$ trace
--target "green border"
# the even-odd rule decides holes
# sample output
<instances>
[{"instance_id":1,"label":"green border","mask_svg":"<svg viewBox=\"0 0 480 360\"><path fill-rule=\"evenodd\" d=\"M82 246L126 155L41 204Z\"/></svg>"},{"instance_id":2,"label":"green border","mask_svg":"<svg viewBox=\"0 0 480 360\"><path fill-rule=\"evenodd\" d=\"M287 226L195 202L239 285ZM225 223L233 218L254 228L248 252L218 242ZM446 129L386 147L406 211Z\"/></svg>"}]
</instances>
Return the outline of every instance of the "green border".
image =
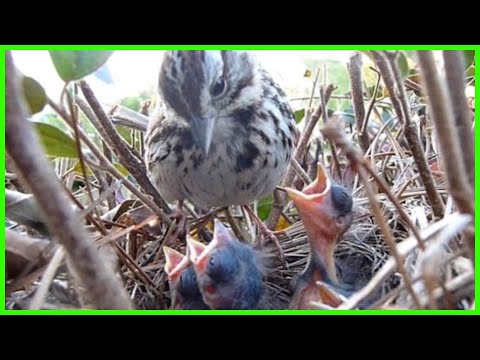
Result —
<instances>
[{"instance_id":1,"label":"green border","mask_svg":"<svg viewBox=\"0 0 480 360\"><path fill-rule=\"evenodd\" d=\"M372 50L376 49L383 50L473 50L479 48L480 46L476 45L223 45L219 44L217 45L18 45L0 46L0 48L7 50L169 50L173 49L178 50L203 50L207 49L218 50Z\"/></svg>"},{"instance_id":2,"label":"green border","mask_svg":"<svg viewBox=\"0 0 480 360\"><path fill-rule=\"evenodd\" d=\"M180 50L191 49L252 50L370 50L374 49L389 50L476 50L474 62L479 63L480 56L478 52L480 45L13 45L5 46L0 44L0 58L3 65L0 70L1 83L0 96L5 99L5 50L157 50L176 49ZM467 315L480 314L480 310L387 310L353 310L339 311L309 310L302 311L294 310L278 310L224 311L217 310L207 311L146 310L25 310L21 311L13 310L5 310L5 286L0 286L0 314L13 315L30 315L35 314L50 315L140 315L194 315L226 314L231 315L313 315L396 315ZM3 247L0 251L0 268L4 269L0 274L0 283L5 284L5 244L2 240ZM1 126L5 131L5 101L0 103L2 121L0 121ZM478 193L478 184L477 180L480 170L476 168L475 187L476 193ZM476 99L475 106L477 107L480 90L476 87ZM1 218L5 228L4 206L3 205ZM478 259L480 250L476 246L475 258ZM475 145L475 160L478 154L479 148ZM5 206L4 193L1 193L1 201ZM1 161L5 170L5 158L3 155ZM478 294L478 284L475 282L475 294ZM480 74L480 70L476 70L476 78ZM478 267L475 272L475 279L479 272ZM2 143L5 150L5 136ZM5 171L1 175L4 180ZM478 132L475 128L475 138Z\"/></svg>"}]
</instances>

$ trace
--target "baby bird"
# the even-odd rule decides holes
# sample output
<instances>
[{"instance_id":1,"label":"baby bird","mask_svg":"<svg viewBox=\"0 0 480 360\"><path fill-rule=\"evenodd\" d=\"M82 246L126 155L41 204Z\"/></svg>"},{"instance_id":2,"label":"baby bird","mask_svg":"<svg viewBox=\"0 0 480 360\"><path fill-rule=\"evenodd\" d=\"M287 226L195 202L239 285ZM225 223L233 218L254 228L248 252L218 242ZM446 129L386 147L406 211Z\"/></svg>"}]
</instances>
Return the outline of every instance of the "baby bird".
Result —
<instances>
[{"instance_id":1,"label":"baby bird","mask_svg":"<svg viewBox=\"0 0 480 360\"><path fill-rule=\"evenodd\" d=\"M338 307L342 301L342 296L348 296L352 287L345 284L340 284L337 276L334 258L334 252L338 239L350 228L352 221L352 211L353 201L351 196L344 187L334 184L328 176L322 164L318 163L317 179L300 192L292 188L285 189L297 208L306 231L310 247L310 253L306 268L296 280L294 286L295 290L290 305L290 309L312 309L312 302L322 303L330 307Z\"/></svg>"},{"instance_id":2,"label":"baby bird","mask_svg":"<svg viewBox=\"0 0 480 360\"><path fill-rule=\"evenodd\" d=\"M167 273L169 282L172 300L172 309L193 310L200 310L209 309L208 305L204 303L202 295L198 287L195 271L187 253L187 257L183 255L170 247L164 246L165 258L166 258L165 271Z\"/></svg>"},{"instance_id":3,"label":"baby bird","mask_svg":"<svg viewBox=\"0 0 480 360\"><path fill-rule=\"evenodd\" d=\"M213 309L233 309L237 310L258 309L263 307L265 290L263 281L264 275L264 268L259 254L251 247L238 241L233 235L219 220L215 218L214 227L214 233L212 241L206 246L187 236L187 242L200 291L203 295L203 301Z\"/></svg>"}]
</instances>

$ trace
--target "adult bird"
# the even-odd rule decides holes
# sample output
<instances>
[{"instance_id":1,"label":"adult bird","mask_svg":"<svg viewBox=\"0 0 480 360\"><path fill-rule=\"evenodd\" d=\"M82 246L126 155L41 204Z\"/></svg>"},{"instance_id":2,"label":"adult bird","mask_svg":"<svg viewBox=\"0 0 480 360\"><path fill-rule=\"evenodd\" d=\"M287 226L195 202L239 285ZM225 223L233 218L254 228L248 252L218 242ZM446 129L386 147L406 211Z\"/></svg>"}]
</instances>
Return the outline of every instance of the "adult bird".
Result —
<instances>
[{"instance_id":1,"label":"adult bird","mask_svg":"<svg viewBox=\"0 0 480 360\"><path fill-rule=\"evenodd\" d=\"M197 283L205 301L212 309L222 309L243 310L264 308L266 304L266 294L264 280L264 266L261 253L255 250L250 246L239 241L232 234L219 220L215 219L213 240L206 246L190 237L187 237L187 242L197 279Z\"/></svg>"},{"instance_id":2,"label":"adult bird","mask_svg":"<svg viewBox=\"0 0 480 360\"><path fill-rule=\"evenodd\" d=\"M164 245L165 260L166 258L165 271L168 277L173 309L192 310L202 310L209 309L208 305L203 301L203 297L198 287L197 282L196 275L188 255L188 249L186 256L171 248Z\"/></svg>"},{"instance_id":3,"label":"adult bird","mask_svg":"<svg viewBox=\"0 0 480 360\"><path fill-rule=\"evenodd\" d=\"M273 192L284 176L291 158L297 133L294 117L285 93L262 66L252 53L245 51L180 51L166 51L161 67L158 84L160 104L149 122L145 138L145 159L149 177L162 195L169 202L178 201L180 206L187 199L200 209L207 210L213 207L226 207L232 205L247 206L256 200ZM256 219L262 230L267 229Z\"/></svg>"},{"instance_id":4,"label":"adult bird","mask_svg":"<svg viewBox=\"0 0 480 360\"><path fill-rule=\"evenodd\" d=\"M312 302L320 303L330 307L337 307L342 301L342 296L348 296L352 288L347 284L341 283L337 276L334 255L335 248L340 237L350 228L352 221L352 214L353 200L347 189L342 186L333 183L326 173L325 169L322 164L318 162L318 170L316 179L301 191L290 188L285 189L292 200L298 211L305 228L310 249L307 265L303 272L296 278L294 286L295 290L290 305L291 309L312 309Z\"/></svg>"}]
</instances>

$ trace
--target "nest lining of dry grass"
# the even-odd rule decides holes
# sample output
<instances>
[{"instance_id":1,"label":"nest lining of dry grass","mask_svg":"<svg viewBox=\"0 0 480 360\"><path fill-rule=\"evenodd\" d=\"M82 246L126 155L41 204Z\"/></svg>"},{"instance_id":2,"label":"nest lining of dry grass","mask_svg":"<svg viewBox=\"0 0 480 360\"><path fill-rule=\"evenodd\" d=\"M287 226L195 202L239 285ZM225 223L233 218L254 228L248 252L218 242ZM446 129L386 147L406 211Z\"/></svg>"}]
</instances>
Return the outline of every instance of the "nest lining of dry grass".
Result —
<instances>
[{"instance_id":1,"label":"nest lining of dry grass","mask_svg":"<svg viewBox=\"0 0 480 360\"><path fill-rule=\"evenodd\" d=\"M436 132L429 112L415 119L418 133L435 181L436 190L446 204L443 227L431 235L424 251L413 245L414 250L406 252L404 273L396 268L377 284L374 278L392 264L392 251L371 210L367 190L359 178L350 160L343 151L334 148L322 138L310 140L310 144L322 144L322 150L311 146L302 165L307 173L313 173L309 165L314 164L318 156L327 164L334 179L352 189L355 200L355 212L354 223L338 244L335 254L337 262L356 269L363 291L370 287L370 296L376 298L372 308L441 308L470 309L474 307L473 288L473 267L465 243L465 236L459 236L472 225L467 219L462 223L456 220L451 193L446 180L446 174L440 164ZM185 254L185 243L170 236L175 228L159 220L141 202L128 200L113 210L106 199L94 206L102 218L107 234L101 234L90 221L88 226L90 238L100 249L104 260L116 273L136 309L169 309L170 297L167 278L163 270L164 265L163 246L168 245ZM418 229L429 229L440 221L435 217L426 191L422 184L413 154L398 122L398 117L393 117L390 126L383 125L369 129L371 145L365 156L370 165L386 182L395 199ZM309 250L303 226L292 207L288 206L283 210L294 223L287 227L279 237L288 265L287 270L282 266L270 246L264 249L268 262L268 270L266 278L267 290L275 308L286 308L291 296L291 280L305 268ZM44 276L59 246L52 242L48 245L50 255L42 259L27 259L24 271L6 278L6 309L24 309L32 307L32 301L45 280ZM95 308L68 264L69 258L63 257L56 268L52 269L53 277L40 304L41 309ZM388 196L376 187L375 199L398 248L412 240L412 231ZM71 161L57 159L52 161L58 175L70 191L80 176L72 171L75 164ZM16 226L14 231L31 238L46 238L29 226ZM233 212L243 232L249 234L253 228L242 212ZM6 188L22 190L21 176L7 178ZM351 142L356 143L356 130L347 125L343 125ZM418 97L411 93L410 111L416 115ZM417 301L413 297L405 282L405 278L411 278ZM74 197L88 199L85 190L72 191ZM97 179L88 179L94 189L103 187ZM203 221L190 218L191 228ZM132 194L127 191L122 194L133 199ZM342 177L337 177L339 164ZM158 221L152 226L148 219ZM89 200L83 200L85 206L89 206ZM9 252L7 248L7 270ZM337 158L332 158L332 150ZM46 245L42 243L41 252Z\"/></svg>"}]
</instances>

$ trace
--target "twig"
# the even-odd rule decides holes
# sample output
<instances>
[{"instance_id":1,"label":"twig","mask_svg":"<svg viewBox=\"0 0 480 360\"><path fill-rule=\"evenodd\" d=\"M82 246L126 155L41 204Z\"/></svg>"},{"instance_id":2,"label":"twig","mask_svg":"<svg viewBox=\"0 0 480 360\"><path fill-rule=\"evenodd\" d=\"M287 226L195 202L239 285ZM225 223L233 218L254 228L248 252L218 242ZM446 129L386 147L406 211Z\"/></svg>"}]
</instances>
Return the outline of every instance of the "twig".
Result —
<instances>
[{"instance_id":1,"label":"twig","mask_svg":"<svg viewBox=\"0 0 480 360\"><path fill-rule=\"evenodd\" d=\"M377 223L383 234L386 242L400 272L404 278L407 288L411 294L417 307L420 306L418 299L413 289L411 278L405 269L403 259L398 252L395 241L388 225L383 217L380 207L373 191L366 172L362 165L363 156L360 151L349 141L343 129L338 122L332 120L321 129L322 134L327 138L329 138L338 145L342 149L349 160L352 166L357 172L362 182L363 182L365 191L369 199L373 214Z\"/></svg>"},{"instance_id":2,"label":"twig","mask_svg":"<svg viewBox=\"0 0 480 360\"><path fill-rule=\"evenodd\" d=\"M117 190L122 184L122 180L116 180L112 185L103 192L101 193L99 197L90 203L87 208L83 209L82 210L79 214L80 218L82 218L91 212L93 208L94 208L98 205ZM100 219L100 218L97 213L97 218ZM99 230L101 230L102 226L101 226Z\"/></svg>"},{"instance_id":3,"label":"twig","mask_svg":"<svg viewBox=\"0 0 480 360\"><path fill-rule=\"evenodd\" d=\"M117 179L122 180L126 188L139 198L143 203L162 219L162 220L168 227L172 223L171 219L166 215L164 211L157 206L150 198L143 193L132 183L119 172L106 157L93 143L85 133L79 128L79 135L82 140L87 146L105 169ZM48 103L64 120L69 126L73 128L70 118L63 110L50 99L48 99Z\"/></svg>"},{"instance_id":4,"label":"twig","mask_svg":"<svg viewBox=\"0 0 480 360\"><path fill-rule=\"evenodd\" d=\"M295 150L293 158L300 163L304 156L309 141L315 127L322 113L322 106L320 103L312 114L310 108L307 113L306 125L303 131L298 144ZM274 230L286 202L286 195L275 190L274 195L274 202L268 219L267 220L266 225L270 230ZM295 175L295 170L294 166L290 164L288 168L285 176L282 182L282 187L290 187L294 181ZM325 104L327 104L332 92L337 88L331 84L326 87L325 94Z\"/></svg>"},{"instance_id":5,"label":"twig","mask_svg":"<svg viewBox=\"0 0 480 360\"><path fill-rule=\"evenodd\" d=\"M310 177L301 166L296 159L292 159L291 163L293 167L294 167L297 174L302 180L306 185L310 184L312 181Z\"/></svg>"},{"instance_id":6,"label":"twig","mask_svg":"<svg viewBox=\"0 0 480 360\"><path fill-rule=\"evenodd\" d=\"M49 257L49 250L52 243L49 241L30 237L9 229L5 229L5 252L17 255L30 262L40 263ZM8 255L6 261L8 262Z\"/></svg>"},{"instance_id":7,"label":"twig","mask_svg":"<svg viewBox=\"0 0 480 360\"><path fill-rule=\"evenodd\" d=\"M445 168L446 177L450 193L456 205L462 213L474 214L473 197L472 189L469 183L464 163L464 161L458 161L463 158L458 135L454 122L455 117L453 111L450 100L447 96L445 89L445 85L441 80L435 62L432 51L417 51L418 58L422 76L422 80L428 96L430 109L440 143L441 153Z\"/></svg>"},{"instance_id":8,"label":"twig","mask_svg":"<svg viewBox=\"0 0 480 360\"><path fill-rule=\"evenodd\" d=\"M139 163L116 130L89 86L83 79L79 83L81 89L86 99L96 116L104 130L111 144L116 151L123 165L128 169L130 173L137 181L143 190L153 198L154 202L162 208L165 213L170 213L171 209L152 184L146 174L146 167L141 163Z\"/></svg>"},{"instance_id":9,"label":"twig","mask_svg":"<svg viewBox=\"0 0 480 360\"><path fill-rule=\"evenodd\" d=\"M472 116L470 112L465 94L465 83L464 79L465 61L462 51L447 50L449 51L443 51L443 56L445 69L446 79L453 112L455 119L455 125L459 136L462 140L463 160L470 184L474 188L474 152L472 126Z\"/></svg>"},{"instance_id":10,"label":"twig","mask_svg":"<svg viewBox=\"0 0 480 360\"><path fill-rule=\"evenodd\" d=\"M444 208L443 202L436 188L434 180L428 165L428 163L419 141L418 135L415 127L411 120L410 114L406 100L405 89L402 82L394 80L399 77L398 67L395 61L389 61L386 55L379 51L371 51L372 55L383 77L386 86L389 92L393 106L398 118L403 125L406 139L409 147L416 162L421 179L427 193L427 198L432 208L434 215L439 218L443 216Z\"/></svg>"},{"instance_id":11,"label":"twig","mask_svg":"<svg viewBox=\"0 0 480 360\"><path fill-rule=\"evenodd\" d=\"M356 307L371 294L375 291L390 274L396 270L396 260L392 257L390 257L365 286L354 294L343 304L338 308L345 309L352 309ZM427 228L420 231L424 243L428 241L437 233L450 224L461 224L463 228L467 227L472 220L472 216L458 213L454 213L431 225ZM398 244L398 252L402 257L406 257L410 253L417 247L418 242L414 237L410 237Z\"/></svg>"},{"instance_id":12,"label":"twig","mask_svg":"<svg viewBox=\"0 0 480 360\"><path fill-rule=\"evenodd\" d=\"M75 102L76 104L84 114L91 123L95 129L99 134L103 142L108 146L110 151L113 148L109 141L109 138L95 115L92 110L84 100L78 96L75 97Z\"/></svg>"},{"instance_id":13,"label":"twig","mask_svg":"<svg viewBox=\"0 0 480 360\"><path fill-rule=\"evenodd\" d=\"M417 229L404 209L397 199L395 195L393 195L388 186L382 178L376 174L376 173L369 163L367 161L363 161L362 163L367 172L374 178L377 184L381 190L385 193L387 197L392 203L399 213L400 216L405 222L413 233L418 242L419 248L423 250L424 248L420 235Z\"/></svg>"},{"instance_id":14,"label":"twig","mask_svg":"<svg viewBox=\"0 0 480 360\"><path fill-rule=\"evenodd\" d=\"M377 96L380 84L381 76L380 72L376 69L371 67L369 68L377 74L377 81L374 90L373 95L370 101L365 118L364 123L363 121L361 132L363 133L367 131L369 119L372 111L376 102L377 102ZM364 152L367 153L367 151Z\"/></svg>"},{"instance_id":15,"label":"twig","mask_svg":"<svg viewBox=\"0 0 480 360\"><path fill-rule=\"evenodd\" d=\"M127 294L118 280L110 269L105 266L100 255L88 238L83 226L79 226L76 216L70 204L66 201L64 192L52 168L43 154L43 150L37 138L31 125L26 118L20 100L21 95L18 89L18 80L12 58L11 53L7 50L6 57L6 144L7 150L47 216L46 219L49 230L64 247L67 254L72 260L74 271L78 273L83 285L92 297L94 305L101 309L129 309L131 305Z\"/></svg>"},{"instance_id":16,"label":"twig","mask_svg":"<svg viewBox=\"0 0 480 360\"><path fill-rule=\"evenodd\" d=\"M341 168L337 153L337 149L335 143L332 142L331 139L326 139L330 146L331 147L333 160L337 174L337 177L340 182L342 179ZM323 91L323 87L320 90L320 97L321 105L323 109L326 109L326 104L325 95ZM327 111L322 111L322 115L323 123L324 125L328 123L328 115Z\"/></svg>"},{"instance_id":17,"label":"twig","mask_svg":"<svg viewBox=\"0 0 480 360\"><path fill-rule=\"evenodd\" d=\"M139 130L145 132L147 128L149 120L147 114L139 113L132 110L124 107L120 105L115 105L110 111L113 123L124 126Z\"/></svg>"},{"instance_id":18,"label":"twig","mask_svg":"<svg viewBox=\"0 0 480 360\"><path fill-rule=\"evenodd\" d=\"M350 79L353 108L354 108L356 121L356 128L360 146L365 154L369 147L370 141L369 143L368 132L363 131L365 130L364 124L366 120L363 96L362 75L362 54L356 50L351 56L347 65Z\"/></svg>"},{"instance_id":19,"label":"twig","mask_svg":"<svg viewBox=\"0 0 480 360\"><path fill-rule=\"evenodd\" d=\"M316 87L320 73L320 67L318 67L317 70L315 78L313 83L312 90L309 101L308 108L309 110L312 106L312 105L314 97Z\"/></svg>"},{"instance_id":20,"label":"twig","mask_svg":"<svg viewBox=\"0 0 480 360\"><path fill-rule=\"evenodd\" d=\"M87 192L89 198L91 203L95 204L89 179L86 172L86 168L85 164L84 157L81 147L81 142L79 134L78 112L78 108L74 107L72 98L70 93L67 90L65 93L71 116L73 127L75 139L75 144L79 160L81 170ZM93 211L98 219L100 218L100 214L96 206L93 206ZM104 229L104 224L100 222L99 226ZM76 94L77 88L74 83L74 90Z\"/></svg>"},{"instance_id":21,"label":"twig","mask_svg":"<svg viewBox=\"0 0 480 360\"><path fill-rule=\"evenodd\" d=\"M465 295L465 291L471 292L474 288L474 272L466 272L468 273L461 274L450 281L442 288L437 288L432 291L432 297L435 301L439 301L446 293L454 293L458 292L462 295L456 297L460 297ZM425 297L420 299L423 307L425 307L428 302L428 298ZM470 283L471 287L467 287Z\"/></svg>"},{"instance_id":22,"label":"twig","mask_svg":"<svg viewBox=\"0 0 480 360\"><path fill-rule=\"evenodd\" d=\"M252 243L255 239L255 234L253 233L250 234L251 236L249 240L244 234L236 220L234 218L229 207L226 207L224 212L228 222L229 223L234 234L239 240L245 243Z\"/></svg>"},{"instance_id":23,"label":"twig","mask_svg":"<svg viewBox=\"0 0 480 360\"><path fill-rule=\"evenodd\" d=\"M64 258L65 253L64 248L60 246L57 249L52 259L43 274L40 284L36 290L35 294L30 304L30 310L36 310L40 309L43 302L57 271L58 268L61 264Z\"/></svg>"}]
</instances>

